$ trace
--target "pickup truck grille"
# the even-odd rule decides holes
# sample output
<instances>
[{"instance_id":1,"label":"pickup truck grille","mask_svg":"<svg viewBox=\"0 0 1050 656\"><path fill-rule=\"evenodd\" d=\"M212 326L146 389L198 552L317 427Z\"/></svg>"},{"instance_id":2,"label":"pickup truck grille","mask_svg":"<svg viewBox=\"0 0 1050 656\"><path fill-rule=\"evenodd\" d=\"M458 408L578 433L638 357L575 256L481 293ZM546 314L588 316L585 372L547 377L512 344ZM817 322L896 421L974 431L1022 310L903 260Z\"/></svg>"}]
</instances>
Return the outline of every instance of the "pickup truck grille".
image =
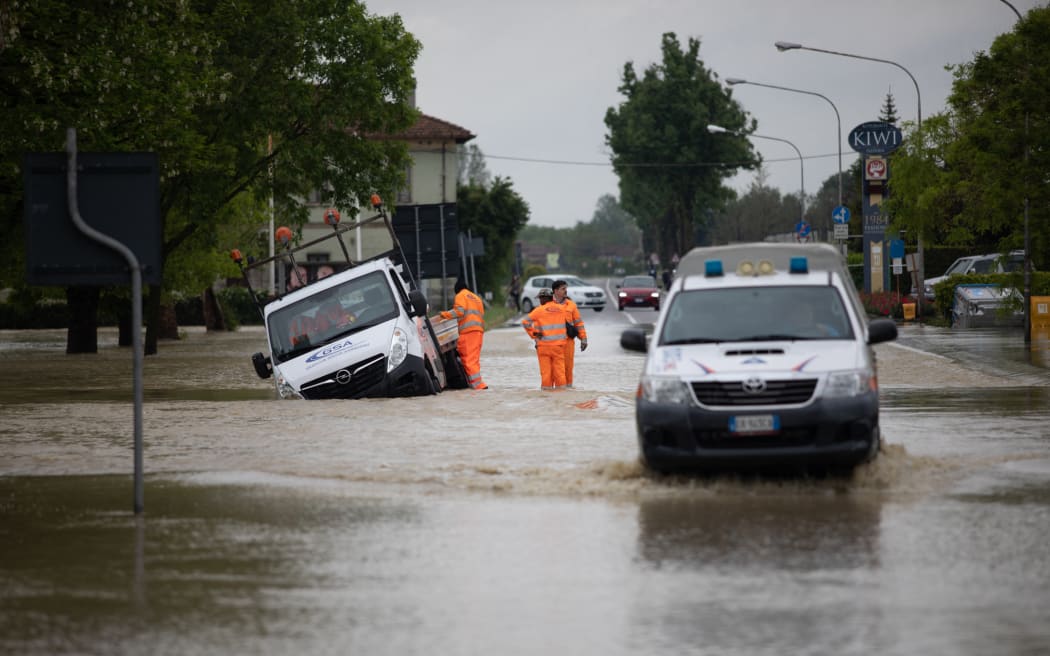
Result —
<instances>
[{"instance_id":1,"label":"pickup truck grille","mask_svg":"<svg viewBox=\"0 0 1050 656\"><path fill-rule=\"evenodd\" d=\"M357 362L338 371L334 371L306 383L301 387L300 392L305 399L352 399L360 397L377 384L381 383L386 373L386 356L377 356L370 359ZM348 380L343 381L349 373Z\"/></svg>"},{"instance_id":2,"label":"pickup truck grille","mask_svg":"<svg viewBox=\"0 0 1050 656\"><path fill-rule=\"evenodd\" d=\"M788 380L766 380L765 389L757 394L746 390L740 381L724 382L694 382L691 387L697 399L703 406L745 406L768 405L788 405L805 403L811 398L817 383L816 379L792 379Z\"/></svg>"}]
</instances>

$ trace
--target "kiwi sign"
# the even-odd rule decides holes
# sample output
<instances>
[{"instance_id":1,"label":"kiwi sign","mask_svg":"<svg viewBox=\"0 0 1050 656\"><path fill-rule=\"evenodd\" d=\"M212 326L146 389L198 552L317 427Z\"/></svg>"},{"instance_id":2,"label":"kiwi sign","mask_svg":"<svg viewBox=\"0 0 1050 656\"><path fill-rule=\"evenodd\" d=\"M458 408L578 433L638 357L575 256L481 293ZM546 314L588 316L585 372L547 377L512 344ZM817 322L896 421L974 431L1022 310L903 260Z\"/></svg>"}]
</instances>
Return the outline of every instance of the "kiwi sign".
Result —
<instances>
[{"instance_id":1,"label":"kiwi sign","mask_svg":"<svg viewBox=\"0 0 1050 656\"><path fill-rule=\"evenodd\" d=\"M863 123L855 127L848 135L848 142L851 148L857 152L866 155L884 155L894 152L903 142L902 132L894 125L889 123L876 121Z\"/></svg>"}]
</instances>

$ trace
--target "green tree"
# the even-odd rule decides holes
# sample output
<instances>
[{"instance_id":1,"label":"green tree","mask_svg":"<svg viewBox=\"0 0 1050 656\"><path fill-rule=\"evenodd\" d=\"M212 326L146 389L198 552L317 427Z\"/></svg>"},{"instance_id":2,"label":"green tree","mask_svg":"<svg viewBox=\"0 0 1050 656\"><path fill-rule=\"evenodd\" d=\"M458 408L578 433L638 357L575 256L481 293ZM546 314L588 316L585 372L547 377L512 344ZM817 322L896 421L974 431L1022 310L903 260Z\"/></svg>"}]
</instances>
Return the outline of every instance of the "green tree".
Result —
<instances>
[{"instance_id":1,"label":"green tree","mask_svg":"<svg viewBox=\"0 0 1050 656\"><path fill-rule=\"evenodd\" d=\"M710 231L710 240L712 244L722 244L738 242L761 241L773 235L790 233L798 220L798 208L797 197L782 196L779 190L769 187L766 183L767 177L764 169L760 169L745 194L728 202L724 211L717 214Z\"/></svg>"},{"instance_id":2,"label":"green tree","mask_svg":"<svg viewBox=\"0 0 1050 656\"><path fill-rule=\"evenodd\" d=\"M398 18L368 15L364 4L342 0L214 0L196 3L173 3L163 0L116 4L104 0L42 1L17 5L10 13L12 39L0 53L0 81L6 87L0 117L6 128L0 140L0 192L12 192L2 212L4 222L16 224L21 200L19 161L26 150L62 150L65 126L76 127L81 150L148 150L157 152L161 163L161 204L165 263L182 250L181 261L191 261L191 251L214 251L229 205L244 194L261 201L272 196L280 222L297 225L306 218L302 200L310 190L322 189L322 202L349 208L364 203L373 191L389 196L400 187L408 158L404 142L374 137L400 133L418 116L408 101L414 85L411 69L420 47ZM161 293L160 288L149 290L147 352L155 352ZM171 289L171 272L165 269L165 287Z\"/></svg>"},{"instance_id":3,"label":"green tree","mask_svg":"<svg viewBox=\"0 0 1050 656\"><path fill-rule=\"evenodd\" d=\"M879 121L896 125L899 119L899 117L892 92L888 91L883 105L879 114Z\"/></svg>"},{"instance_id":4,"label":"green tree","mask_svg":"<svg viewBox=\"0 0 1050 656\"><path fill-rule=\"evenodd\" d=\"M978 52L972 61L953 67L954 82L946 113L924 121L922 136L911 129L903 147L892 158L890 206L896 225L920 232L932 243L971 244L994 242L1003 250L1021 247L1023 240L1024 198L1029 197L1033 255L1045 266L1050 244L1050 184L1050 108L1045 101L1050 95L1050 7L1032 9L1011 31L996 38L988 52Z\"/></svg>"},{"instance_id":5,"label":"green tree","mask_svg":"<svg viewBox=\"0 0 1050 656\"><path fill-rule=\"evenodd\" d=\"M598 199L590 222L578 222L573 231L576 246L574 255L579 258L594 259L609 255L626 256L641 256L641 233L633 216L624 209L611 194L605 194Z\"/></svg>"},{"instance_id":6,"label":"green tree","mask_svg":"<svg viewBox=\"0 0 1050 656\"><path fill-rule=\"evenodd\" d=\"M824 180L817 192L809 199L807 206L807 215L814 228L822 233L833 230L832 213L838 205L838 173L834 173ZM861 182L862 168L861 161L858 157L848 170L843 170L842 202L851 212L851 224L850 233L856 235L862 232ZM853 240L849 243L858 248L862 247L860 240Z\"/></svg>"},{"instance_id":7,"label":"green tree","mask_svg":"<svg viewBox=\"0 0 1050 656\"><path fill-rule=\"evenodd\" d=\"M463 186L473 185L487 188L491 182L491 176L486 164L482 150L476 144L458 145L459 160L460 164L459 168L458 185Z\"/></svg>"},{"instance_id":8,"label":"green tree","mask_svg":"<svg viewBox=\"0 0 1050 656\"><path fill-rule=\"evenodd\" d=\"M605 118L607 128L606 143L611 147L613 167L620 179L621 203L637 220L645 235L646 247L655 249L665 261L674 252L682 252L693 245L696 228L703 229L709 210L720 208L733 192L721 183L741 167L752 168L759 162L749 141L745 137L707 132L707 126L712 123L736 132L754 131L755 124L699 58L700 40L691 38L684 50L673 32L662 36L662 62L652 65L639 77L632 62L625 63L619 92L626 98L618 107L608 109Z\"/></svg>"},{"instance_id":9,"label":"green tree","mask_svg":"<svg viewBox=\"0 0 1050 656\"><path fill-rule=\"evenodd\" d=\"M511 180L497 176L489 188L476 185L460 186L457 190L457 215L460 232L469 232L473 238L484 238L486 256L476 259L475 270L478 280L478 291L502 289L509 278L512 262L515 236L529 219L529 206L514 189Z\"/></svg>"}]
</instances>

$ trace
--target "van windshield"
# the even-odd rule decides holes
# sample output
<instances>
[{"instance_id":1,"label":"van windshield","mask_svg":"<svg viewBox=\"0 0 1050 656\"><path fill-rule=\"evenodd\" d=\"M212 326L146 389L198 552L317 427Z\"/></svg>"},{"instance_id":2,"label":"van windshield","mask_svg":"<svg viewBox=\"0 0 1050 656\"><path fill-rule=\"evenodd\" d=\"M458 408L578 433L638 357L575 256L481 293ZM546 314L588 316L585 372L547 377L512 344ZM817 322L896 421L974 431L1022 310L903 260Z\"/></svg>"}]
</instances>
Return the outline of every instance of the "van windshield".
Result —
<instances>
[{"instance_id":1,"label":"van windshield","mask_svg":"<svg viewBox=\"0 0 1050 656\"><path fill-rule=\"evenodd\" d=\"M268 318L268 330L275 358L279 362L284 362L344 336L381 323L397 316L399 311L386 277L382 271L377 271L322 291L270 314Z\"/></svg>"},{"instance_id":2,"label":"van windshield","mask_svg":"<svg viewBox=\"0 0 1050 656\"><path fill-rule=\"evenodd\" d=\"M665 345L718 342L791 340L853 339L853 331L842 298L833 286L765 286L684 291L675 296L668 308L658 344Z\"/></svg>"}]
</instances>

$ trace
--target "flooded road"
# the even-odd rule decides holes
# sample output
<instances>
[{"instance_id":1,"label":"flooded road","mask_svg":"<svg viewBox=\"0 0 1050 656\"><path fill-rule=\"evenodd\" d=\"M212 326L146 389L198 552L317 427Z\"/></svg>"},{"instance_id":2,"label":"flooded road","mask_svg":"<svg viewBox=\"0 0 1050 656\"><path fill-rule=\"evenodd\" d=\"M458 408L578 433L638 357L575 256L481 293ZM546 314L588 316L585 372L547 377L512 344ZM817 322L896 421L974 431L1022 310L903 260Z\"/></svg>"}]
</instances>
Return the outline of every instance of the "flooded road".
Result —
<instances>
[{"instance_id":1,"label":"flooded road","mask_svg":"<svg viewBox=\"0 0 1050 656\"><path fill-rule=\"evenodd\" d=\"M271 381L257 379L248 357L265 346L260 328L214 335L192 328L145 361L145 515L132 516L132 388L130 351L116 347L116 333L102 332L98 355L66 356L64 331L0 332L0 598L0 653L505 654L1043 654L1050 650L1050 381L1047 369L1007 358L994 367L983 366L972 336L919 326L904 327L899 343L878 346L885 450L848 480L660 477L638 465L632 404L642 356L619 349L619 333L628 321L651 321L655 313L586 313L591 348L576 357L576 390L543 393L531 344L519 328L489 330L481 358L488 391L457 391L427 398L308 402L276 400Z\"/></svg>"}]
</instances>

